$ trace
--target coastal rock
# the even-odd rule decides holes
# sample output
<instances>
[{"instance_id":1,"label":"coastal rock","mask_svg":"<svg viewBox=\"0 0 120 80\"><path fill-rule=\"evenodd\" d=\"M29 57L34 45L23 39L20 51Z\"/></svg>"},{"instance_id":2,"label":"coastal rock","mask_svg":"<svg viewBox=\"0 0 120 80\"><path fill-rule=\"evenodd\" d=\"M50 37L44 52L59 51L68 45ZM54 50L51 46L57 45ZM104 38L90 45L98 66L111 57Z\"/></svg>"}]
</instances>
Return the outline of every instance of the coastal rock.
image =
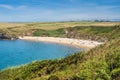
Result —
<instances>
[{"instance_id":1,"label":"coastal rock","mask_svg":"<svg viewBox=\"0 0 120 80\"><path fill-rule=\"evenodd\" d=\"M6 34L7 33L4 33L0 34L0 40L15 40L19 38L15 36L13 36L11 37Z\"/></svg>"}]
</instances>

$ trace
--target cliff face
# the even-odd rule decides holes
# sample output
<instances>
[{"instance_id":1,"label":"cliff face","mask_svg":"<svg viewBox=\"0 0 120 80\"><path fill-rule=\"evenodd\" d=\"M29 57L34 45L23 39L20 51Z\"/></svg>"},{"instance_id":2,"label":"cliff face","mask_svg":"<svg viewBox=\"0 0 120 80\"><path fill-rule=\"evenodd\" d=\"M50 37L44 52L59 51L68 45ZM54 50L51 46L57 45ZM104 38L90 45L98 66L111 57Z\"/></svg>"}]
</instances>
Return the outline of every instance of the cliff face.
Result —
<instances>
[{"instance_id":1,"label":"cliff face","mask_svg":"<svg viewBox=\"0 0 120 80\"><path fill-rule=\"evenodd\" d=\"M13 36L11 37L6 34L7 33L4 33L0 34L0 40L15 40L19 38L15 36Z\"/></svg>"}]
</instances>

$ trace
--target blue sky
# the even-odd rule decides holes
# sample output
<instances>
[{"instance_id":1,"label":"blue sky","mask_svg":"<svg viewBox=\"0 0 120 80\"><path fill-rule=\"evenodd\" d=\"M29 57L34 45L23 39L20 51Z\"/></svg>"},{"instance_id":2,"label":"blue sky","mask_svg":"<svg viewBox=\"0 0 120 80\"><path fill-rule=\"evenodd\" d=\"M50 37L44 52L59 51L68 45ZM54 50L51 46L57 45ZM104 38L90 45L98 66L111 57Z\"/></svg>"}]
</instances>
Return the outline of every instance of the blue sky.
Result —
<instances>
[{"instance_id":1,"label":"blue sky","mask_svg":"<svg viewBox=\"0 0 120 80\"><path fill-rule=\"evenodd\" d=\"M116 19L120 19L120 0L0 0L0 22L36 22L41 21L39 22L54 21L62 21L79 20L86 20L101 19L105 19L109 20Z\"/></svg>"}]
</instances>

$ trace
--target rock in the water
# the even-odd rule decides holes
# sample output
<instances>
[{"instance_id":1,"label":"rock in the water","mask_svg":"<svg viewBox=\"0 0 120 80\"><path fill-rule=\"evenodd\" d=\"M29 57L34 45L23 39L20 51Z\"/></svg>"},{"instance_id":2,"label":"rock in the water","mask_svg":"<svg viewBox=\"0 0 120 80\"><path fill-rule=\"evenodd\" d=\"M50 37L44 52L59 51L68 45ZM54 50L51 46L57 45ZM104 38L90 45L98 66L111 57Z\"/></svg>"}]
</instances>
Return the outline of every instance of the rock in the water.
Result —
<instances>
[{"instance_id":1,"label":"rock in the water","mask_svg":"<svg viewBox=\"0 0 120 80\"><path fill-rule=\"evenodd\" d=\"M15 36L13 36L11 37L6 35L6 33L2 33L1 35L0 33L0 40L15 40L19 38Z\"/></svg>"}]
</instances>

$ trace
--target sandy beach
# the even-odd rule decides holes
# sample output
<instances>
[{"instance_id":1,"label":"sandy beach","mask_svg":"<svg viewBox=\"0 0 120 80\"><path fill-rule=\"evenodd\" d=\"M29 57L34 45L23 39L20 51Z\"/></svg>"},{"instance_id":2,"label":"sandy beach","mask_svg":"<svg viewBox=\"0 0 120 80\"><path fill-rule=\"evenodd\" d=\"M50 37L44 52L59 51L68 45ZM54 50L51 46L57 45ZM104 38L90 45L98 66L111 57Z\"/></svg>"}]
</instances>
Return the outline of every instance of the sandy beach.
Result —
<instances>
[{"instance_id":1,"label":"sandy beach","mask_svg":"<svg viewBox=\"0 0 120 80\"><path fill-rule=\"evenodd\" d=\"M85 40L75 39L65 38L51 37L35 37L29 36L25 36L23 37L19 37L19 39L24 40L36 41L47 42L57 43L62 44L66 44L72 46L83 48L90 49L102 44L104 43L95 41Z\"/></svg>"}]
</instances>

